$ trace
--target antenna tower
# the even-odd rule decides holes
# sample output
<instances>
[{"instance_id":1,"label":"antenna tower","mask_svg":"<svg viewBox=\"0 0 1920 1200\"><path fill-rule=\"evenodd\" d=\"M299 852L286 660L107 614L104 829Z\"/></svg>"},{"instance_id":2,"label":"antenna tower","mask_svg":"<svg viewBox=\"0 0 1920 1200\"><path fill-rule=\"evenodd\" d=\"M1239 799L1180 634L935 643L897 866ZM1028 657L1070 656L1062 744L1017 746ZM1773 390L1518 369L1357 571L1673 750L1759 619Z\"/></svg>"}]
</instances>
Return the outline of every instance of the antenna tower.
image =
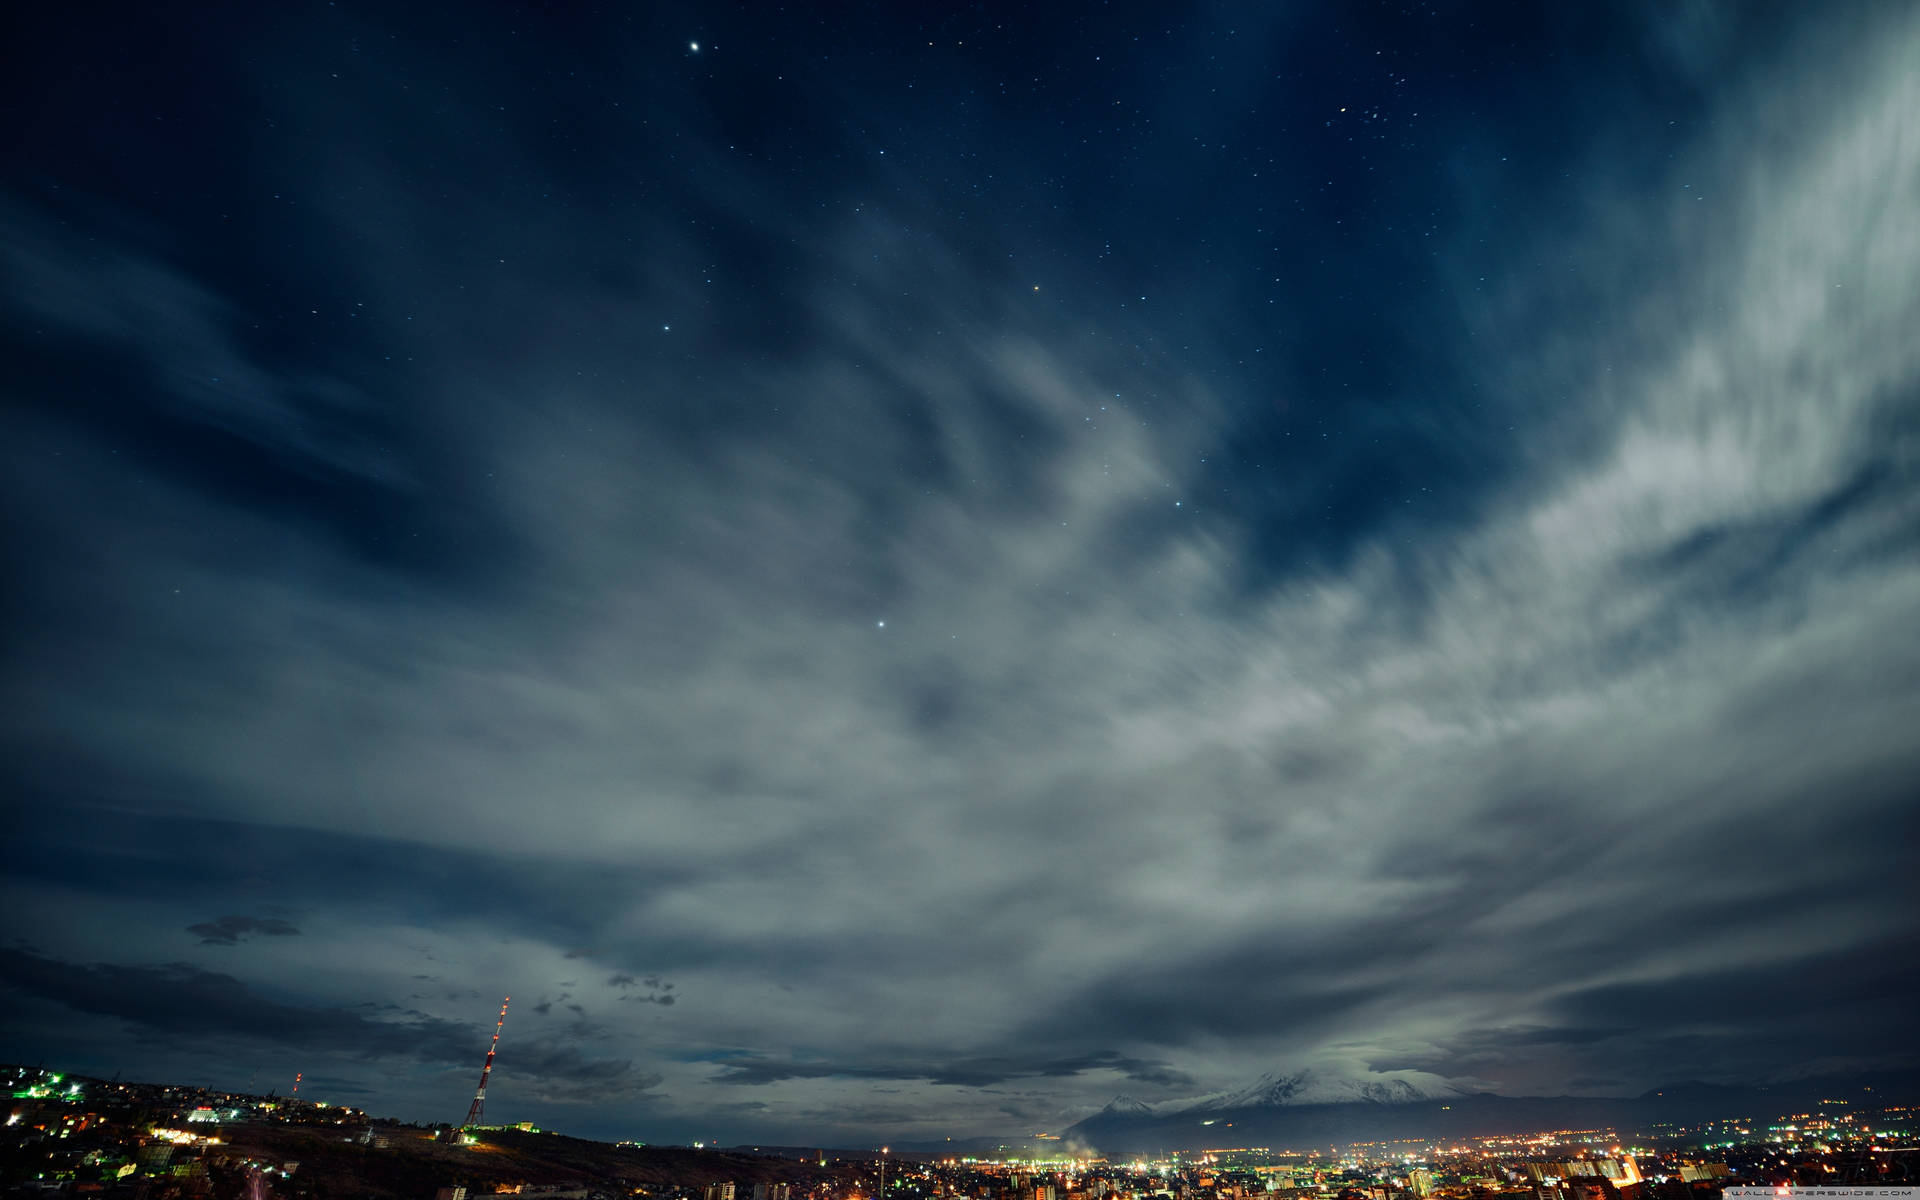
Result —
<instances>
[{"instance_id":1,"label":"antenna tower","mask_svg":"<svg viewBox=\"0 0 1920 1200\"><path fill-rule=\"evenodd\" d=\"M475 1096L471 1104L462 1128L469 1128L477 1124L482 1117L486 1089L493 1064L510 997L504 998L493 1038L487 1053Z\"/></svg>"}]
</instances>

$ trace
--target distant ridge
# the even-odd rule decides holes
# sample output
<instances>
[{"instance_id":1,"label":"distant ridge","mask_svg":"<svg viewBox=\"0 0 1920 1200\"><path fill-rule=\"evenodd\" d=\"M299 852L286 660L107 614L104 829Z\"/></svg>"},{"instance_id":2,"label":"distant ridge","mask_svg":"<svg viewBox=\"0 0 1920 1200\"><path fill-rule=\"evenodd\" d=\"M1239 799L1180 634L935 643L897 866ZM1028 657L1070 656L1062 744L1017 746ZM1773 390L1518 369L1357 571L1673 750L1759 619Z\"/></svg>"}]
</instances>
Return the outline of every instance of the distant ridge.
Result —
<instances>
[{"instance_id":1,"label":"distant ridge","mask_svg":"<svg viewBox=\"0 0 1920 1200\"><path fill-rule=\"evenodd\" d=\"M1186 1105L1182 1111L1207 1111L1300 1105L1357 1103L1376 1104L1404 1104L1449 1099L1465 1094L1463 1090L1444 1082L1422 1085L1403 1078L1357 1079L1328 1076L1308 1069L1293 1073L1269 1072L1249 1086L1235 1092L1204 1098Z\"/></svg>"},{"instance_id":2,"label":"distant ridge","mask_svg":"<svg viewBox=\"0 0 1920 1200\"><path fill-rule=\"evenodd\" d=\"M1350 1079L1305 1072L1271 1072L1244 1088L1151 1106L1125 1094L1061 1132L1063 1142L1111 1154L1204 1148L1228 1144L1307 1147L1351 1141L1468 1137L1493 1133L1575 1128L1611 1128L1623 1132L1643 1132L1660 1123L1689 1124L1734 1117L1768 1118L1837 1098L1861 1109L1920 1102L1920 1071L1848 1077L1823 1076L1763 1085L1733 1086L1689 1081L1653 1088L1636 1097L1513 1097L1398 1079Z\"/></svg>"}]
</instances>

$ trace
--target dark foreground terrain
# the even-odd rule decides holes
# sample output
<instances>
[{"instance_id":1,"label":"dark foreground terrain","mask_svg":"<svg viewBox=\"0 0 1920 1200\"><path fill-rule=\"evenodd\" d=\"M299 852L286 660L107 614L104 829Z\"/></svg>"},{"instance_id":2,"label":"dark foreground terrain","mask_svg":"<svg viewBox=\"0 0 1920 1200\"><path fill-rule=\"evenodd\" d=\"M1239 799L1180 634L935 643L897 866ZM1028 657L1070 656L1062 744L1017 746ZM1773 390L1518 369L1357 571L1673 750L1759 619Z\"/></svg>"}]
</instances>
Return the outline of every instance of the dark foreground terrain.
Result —
<instances>
[{"instance_id":1,"label":"dark foreground terrain","mask_svg":"<svg viewBox=\"0 0 1920 1200\"><path fill-rule=\"evenodd\" d=\"M534 1195L577 1192L608 1196L673 1196L697 1191L714 1182L734 1182L743 1198L751 1196L754 1183L789 1183L795 1195L844 1177L851 1168L821 1167L791 1159L679 1147L619 1146L547 1133L500 1130L482 1132L471 1146L436 1143L431 1130L375 1126L372 1145L360 1145L301 1126L261 1124L230 1129L224 1156L230 1160L228 1171L265 1176L265 1191L276 1196L336 1200L365 1197L430 1200L441 1187L464 1186L472 1198L515 1188ZM282 1178L271 1166L298 1163L292 1175ZM228 1190L215 1178L215 1200L227 1200Z\"/></svg>"},{"instance_id":2,"label":"dark foreground terrain","mask_svg":"<svg viewBox=\"0 0 1920 1200\"><path fill-rule=\"evenodd\" d=\"M741 1200L760 1200L803 1200L850 1192L858 1168L834 1157L612 1144L517 1128L480 1129L452 1145L438 1139L439 1129L374 1120L356 1109L179 1086L125 1083L66 1076L37 1068L7 1067L0 1074L13 1098L0 1134L0 1197L41 1200L434 1200L462 1189L470 1200L513 1195L525 1200L675 1200L703 1196L711 1185L731 1183Z\"/></svg>"}]
</instances>

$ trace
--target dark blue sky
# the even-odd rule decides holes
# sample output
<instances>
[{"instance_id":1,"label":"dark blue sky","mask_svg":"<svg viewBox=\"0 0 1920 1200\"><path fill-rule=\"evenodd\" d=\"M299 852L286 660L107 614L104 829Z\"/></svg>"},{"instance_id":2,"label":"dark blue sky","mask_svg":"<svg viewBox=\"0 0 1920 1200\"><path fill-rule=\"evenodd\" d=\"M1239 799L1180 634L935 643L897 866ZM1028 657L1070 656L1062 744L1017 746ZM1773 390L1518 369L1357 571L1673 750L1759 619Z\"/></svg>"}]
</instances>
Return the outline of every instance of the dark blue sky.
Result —
<instances>
[{"instance_id":1,"label":"dark blue sky","mask_svg":"<svg viewBox=\"0 0 1920 1200\"><path fill-rule=\"evenodd\" d=\"M646 1140L926 1136L1058 1129L1117 1091L1177 1101L1277 1068L1531 1093L1623 1094L1683 1076L1735 1082L1913 1064L1920 484L1919 25L1900 7L1699 4L1589 7L1169 6L512 8L478 5L31 9L9 14L0 236L5 320L4 877L0 1056L265 1089L294 1075L383 1112L456 1119L499 995L514 994L494 1090L497 1115ZM1845 979L1844 992L1767 986L1780 977Z\"/></svg>"}]
</instances>

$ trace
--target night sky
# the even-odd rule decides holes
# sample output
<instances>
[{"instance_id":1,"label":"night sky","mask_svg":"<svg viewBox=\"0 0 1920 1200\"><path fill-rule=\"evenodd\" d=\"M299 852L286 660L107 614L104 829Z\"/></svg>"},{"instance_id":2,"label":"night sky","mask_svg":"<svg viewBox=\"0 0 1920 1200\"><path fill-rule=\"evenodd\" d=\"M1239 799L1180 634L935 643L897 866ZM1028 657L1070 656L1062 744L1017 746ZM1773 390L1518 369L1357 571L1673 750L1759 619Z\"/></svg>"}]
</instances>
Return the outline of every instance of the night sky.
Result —
<instances>
[{"instance_id":1,"label":"night sky","mask_svg":"<svg viewBox=\"0 0 1920 1200\"><path fill-rule=\"evenodd\" d=\"M269 5L9 6L0 197L0 537L1 1057L83 1071L305 1094L422 1121L461 1118L503 994L512 997L488 1114L597 1136L825 1143L1056 1130L1121 1092L1160 1102L1238 1086L1269 1069L1537 1094L1625 1095L1680 1078L1738 1083L1920 1063L1920 12L1908 4L1176 5L494 5L299 1Z\"/></svg>"}]
</instances>

